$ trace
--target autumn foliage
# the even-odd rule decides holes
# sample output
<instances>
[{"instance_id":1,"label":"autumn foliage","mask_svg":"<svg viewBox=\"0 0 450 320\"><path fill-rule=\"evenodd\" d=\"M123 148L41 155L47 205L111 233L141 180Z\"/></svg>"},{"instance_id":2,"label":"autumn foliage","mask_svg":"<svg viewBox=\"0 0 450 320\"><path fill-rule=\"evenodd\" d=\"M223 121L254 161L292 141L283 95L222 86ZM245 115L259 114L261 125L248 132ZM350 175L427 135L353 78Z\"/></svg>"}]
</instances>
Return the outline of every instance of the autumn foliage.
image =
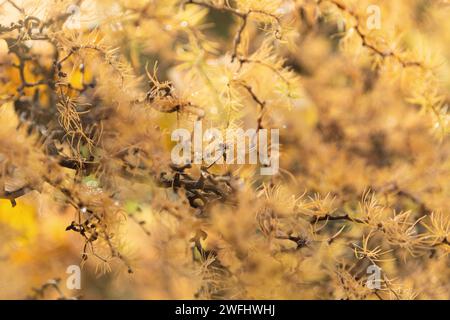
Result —
<instances>
[{"instance_id":1,"label":"autumn foliage","mask_svg":"<svg viewBox=\"0 0 450 320\"><path fill-rule=\"evenodd\" d=\"M444 0L91 0L4 0L0 4L0 298L275 299L450 299L450 198L450 4ZM171 159L171 132L178 128L192 129L195 121L219 130L280 129L280 169L276 175L262 176L259 164L175 165ZM74 291L64 285L69 265L81 266L82 288ZM377 287L368 286L370 265L382 270Z\"/></svg>"}]
</instances>

